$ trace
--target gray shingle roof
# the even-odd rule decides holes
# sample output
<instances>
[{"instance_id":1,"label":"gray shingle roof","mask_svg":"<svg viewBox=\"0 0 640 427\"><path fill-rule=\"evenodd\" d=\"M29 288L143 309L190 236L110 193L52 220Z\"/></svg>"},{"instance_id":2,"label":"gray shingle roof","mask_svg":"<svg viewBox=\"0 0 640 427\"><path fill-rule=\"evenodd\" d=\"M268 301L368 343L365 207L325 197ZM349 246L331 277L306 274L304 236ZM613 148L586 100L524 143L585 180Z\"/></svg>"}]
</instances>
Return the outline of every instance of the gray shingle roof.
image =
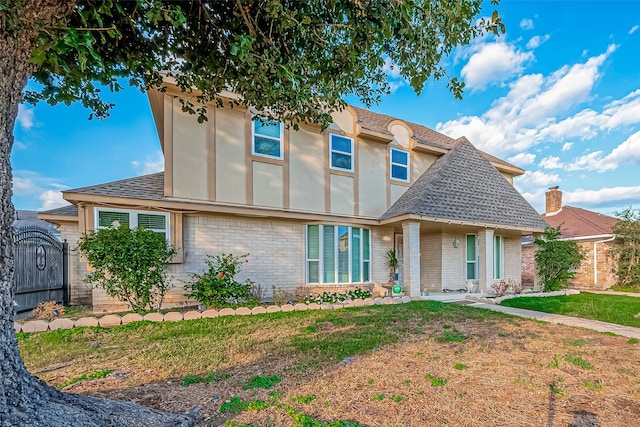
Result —
<instances>
[{"instance_id":1,"label":"gray shingle roof","mask_svg":"<svg viewBox=\"0 0 640 427\"><path fill-rule=\"evenodd\" d=\"M40 214L50 215L67 216L78 216L78 211L77 206L73 205L67 205L62 207L51 209L46 211L38 212Z\"/></svg>"},{"instance_id":2,"label":"gray shingle roof","mask_svg":"<svg viewBox=\"0 0 640 427\"><path fill-rule=\"evenodd\" d=\"M107 183L67 190L63 193L74 193L121 197L136 198L150 200L164 200L164 172L157 173L120 180Z\"/></svg>"},{"instance_id":3,"label":"gray shingle roof","mask_svg":"<svg viewBox=\"0 0 640 427\"><path fill-rule=\"evenodd\" d=\"M437 159L395 203L380 218L387 219L407 214L421 215L441 219L479 222L510 226L517 228L536 228L543 229L547 224L543 221L535 210L522 196L474 146L464 138L460 138L449 152Z\"/></svg>"},{"instance_id":4,"label":"gray shingle roof","mask_svg":"<svg viewBox=\"0 0 640 427\"><path fill-rule=\"evenodd\" d=\"M441 149L449 150L456 145L457 140L427 127L422 125L403 120L395 117L374 112L361 108L351 106L356 111L358 118L358 123L362 128L386 135L392 140L393 135L388 129L388 125L395 120L399 120L408 125L411 129L413 133L413 137L419 145L420 144ZM494 156L484 152L480 151L489 161L519 170L520 168Z\"/></svg>"}]
</instances>

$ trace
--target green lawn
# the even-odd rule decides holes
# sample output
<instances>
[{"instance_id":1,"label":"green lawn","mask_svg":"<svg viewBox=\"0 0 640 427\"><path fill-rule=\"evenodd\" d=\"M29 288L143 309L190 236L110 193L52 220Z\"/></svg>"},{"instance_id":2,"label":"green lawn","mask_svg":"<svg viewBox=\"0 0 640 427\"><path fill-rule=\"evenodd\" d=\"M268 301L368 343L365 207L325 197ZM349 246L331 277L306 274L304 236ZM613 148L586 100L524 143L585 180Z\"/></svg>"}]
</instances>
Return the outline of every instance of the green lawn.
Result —
<instances>
[{"instance_id":1,"label":"green lawn","mask_svg":"<svg viewBox=\"0 0 640 427\"><path fill-rule=\"evenodd\" d=\"M640 327L640 298L620 295L606 295L583 292L579 294L554 297L526 297L504 300L501 305L557 314L565 315L636 327Z\"/></svg>"}]
</instances>

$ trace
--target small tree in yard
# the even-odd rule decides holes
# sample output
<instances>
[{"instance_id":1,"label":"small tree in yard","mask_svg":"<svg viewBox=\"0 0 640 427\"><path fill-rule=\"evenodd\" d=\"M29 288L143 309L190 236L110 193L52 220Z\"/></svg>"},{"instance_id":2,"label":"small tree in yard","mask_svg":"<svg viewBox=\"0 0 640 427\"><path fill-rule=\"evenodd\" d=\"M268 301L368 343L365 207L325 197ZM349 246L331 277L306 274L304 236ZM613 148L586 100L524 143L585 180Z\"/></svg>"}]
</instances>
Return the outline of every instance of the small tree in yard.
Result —
<instances>
[{"instance_id":1,"label":"small tree in yard","mask_svg":"<svg viewBox=\"0 0 640 427\"><path fill-rule=\"evenodd\" d=\"M94 269L85 280L104 290L110 296L129 303L132 309L137 312L153 309L155 305L160 306L167 290L167 269L169 260L177 252L167 241L164 235L141 227L132 229L126 224L90 231L81 237L78 249Z\"/></svg>"},{"instance_id":2,"label":"small tree in yard","mask_svg":"<svg viewBox=\"0 0 640 427\"><path fill-rule=\"evenodd\" d=\"M539 247L535 254L535 258L537 269L544 291L556 291L568 287L568 281L575 277L575 270L580 264L583 258L583 255L578 245L575 241L565 240L559 240L560 233L560 226L556 228L550 227L545 228L543 236L533 242Z\"/></svg>"},{"instance_id":3,"label":"small tree in yard","mask_svg":"<svg viewBox=\"0 0 640 427\"><path fill-rule=\"evenodd\" d=\"M239 256L235 256L231 254L223 254L215 256L207 256L205 262L209 269L201 274L193 274L195 281L185 286L186 290L190 291L188 296L194 298L206 306L211 307L222 307L230 301L236 302L249 299L251 297L250 292L253 282L248 279L243 283L238 282L235 277L241 270L243 264L249 261L245 258L250 254L246 254Z\"/></svg>"},{"instance_id":4,"label":"small tree in yard","mask_svg":"<svg viewBox=\"0 0 640 427\"><path fill-rule=\"evenodd\" d=\"M618 284L621 285L635 287L640 287L640 209L634 209L630 207L615 215L621 220L614 225L612 232L621 237L621 243L611 246L609 254L613 256L614 262L613 270L616 275Z\"/></svg>"}]
</instances>

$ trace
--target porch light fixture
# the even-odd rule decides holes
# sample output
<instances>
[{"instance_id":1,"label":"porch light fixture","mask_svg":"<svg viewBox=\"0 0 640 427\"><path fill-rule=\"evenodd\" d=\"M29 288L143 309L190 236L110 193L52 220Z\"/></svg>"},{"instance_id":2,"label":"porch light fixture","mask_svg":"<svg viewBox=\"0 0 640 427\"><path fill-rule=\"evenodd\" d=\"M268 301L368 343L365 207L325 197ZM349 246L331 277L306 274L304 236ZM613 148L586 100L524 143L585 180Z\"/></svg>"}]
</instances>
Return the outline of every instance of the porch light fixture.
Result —
<instances>
[{"instance_id":1,"label":"porch light fixture","mask_svg":"<svg viewBox=\"0 0 640 427\"><path fill-rule=\"evenodd\" d=\"M454 248L458 248L460 243L459 239L455 237L453 239L453 246Z\"/></svg>"}]
</instances>

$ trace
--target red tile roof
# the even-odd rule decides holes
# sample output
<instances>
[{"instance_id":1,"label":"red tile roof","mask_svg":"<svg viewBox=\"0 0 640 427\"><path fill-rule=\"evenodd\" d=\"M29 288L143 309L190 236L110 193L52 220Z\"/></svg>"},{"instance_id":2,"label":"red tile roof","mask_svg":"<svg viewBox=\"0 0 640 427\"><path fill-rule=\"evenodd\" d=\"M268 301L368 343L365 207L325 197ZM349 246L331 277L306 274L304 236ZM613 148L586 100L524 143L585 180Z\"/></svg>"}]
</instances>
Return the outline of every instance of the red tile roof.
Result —
<instances>
[{"instance_id":1,"label":"red tile roof","mask_svg":"<svg viewBox=\"0 0 640 427\"><path fill-rule=\"evenodd\" d=\"M563 206L559 212L554 214L542 214L541 217L549 223L553 227L561 226L561 238L571 238L612 234L612 228L618 221L618 219L591 211L585 209L569 206Z\"/></svg>"}]
</instances>

